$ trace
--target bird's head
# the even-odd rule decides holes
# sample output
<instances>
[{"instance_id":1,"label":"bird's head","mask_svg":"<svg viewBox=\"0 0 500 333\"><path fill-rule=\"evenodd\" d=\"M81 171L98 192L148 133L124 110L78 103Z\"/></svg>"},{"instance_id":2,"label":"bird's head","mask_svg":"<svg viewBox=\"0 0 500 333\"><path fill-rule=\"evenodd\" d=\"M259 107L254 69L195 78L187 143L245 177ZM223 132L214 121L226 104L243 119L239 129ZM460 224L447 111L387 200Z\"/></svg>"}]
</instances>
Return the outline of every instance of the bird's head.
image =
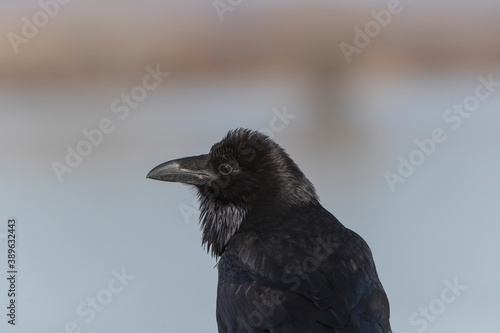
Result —
<instances>
[{"instance_id":1,"label":"bird's head","mask_svg":"<svg viewBox=\"0 0 500 333\"><path fill-rule=\"evenodd\" d=\"M313 186L283 149L267 136L259 132L246 129L237 129L228 133L221 141L212 146L208 154L177 159L160 164L149 172L147 178L172 182L178 182L195 186L199 193L201 214L200 218L203 229L203 244L207 244L207 249L217 256L221 255L225 245L229 239L238 229L248 213L261 207L276 206L302 206L317 203L318 200Z\"/></svg>"}]
</instances>

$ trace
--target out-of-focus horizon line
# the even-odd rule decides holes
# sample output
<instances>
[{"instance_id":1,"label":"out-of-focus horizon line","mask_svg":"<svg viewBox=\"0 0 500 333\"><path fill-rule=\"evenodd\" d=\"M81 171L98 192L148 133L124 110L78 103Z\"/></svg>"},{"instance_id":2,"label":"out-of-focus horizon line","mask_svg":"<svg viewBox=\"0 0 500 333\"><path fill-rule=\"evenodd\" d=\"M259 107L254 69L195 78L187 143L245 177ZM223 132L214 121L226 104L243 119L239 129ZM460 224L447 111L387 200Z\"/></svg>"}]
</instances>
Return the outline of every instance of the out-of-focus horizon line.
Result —
<instances>
[{"instance_id":1,"label":"out-of-focus horizon line","mask_svg":"<svg viewBox=\"0 0 500 333\"><path fill-rule=\"evenodd\" d=\"M356 27L364 28L365 24L372 20L371 10L377 11L385 8L383 2L372 5L338 3L334 5L321 3L274 6L242 6L227 14L227 19L221 22L210 2L203 6L184 5L159 6L157 10L130 4L118 7L109 4L99 5L97 12L96 5L70 2L72 10L63 8L26 44L20 44L18 54L14 50L7 35L12 32L21 34L22 16L30 17L38 7L0 13L0 44L0 82L40 80L48 81L91 80L102 78L121 79L143 73L146 65L160 65L164 70L181 72L185 75L209 75L227 72L318 72L324 70L341 70L349 66L339 46L343 42L353 44ZM497 36L500 26L498 15L500 7L489 2L480 2L484 5L417 6L410 8L413 3L405 3L404 11L392 17L391 23L381 31L361 53L352 56L357 67L383 69L388 71L457 68L500 65L500 42Z\"/></svg>"}]
</instances>

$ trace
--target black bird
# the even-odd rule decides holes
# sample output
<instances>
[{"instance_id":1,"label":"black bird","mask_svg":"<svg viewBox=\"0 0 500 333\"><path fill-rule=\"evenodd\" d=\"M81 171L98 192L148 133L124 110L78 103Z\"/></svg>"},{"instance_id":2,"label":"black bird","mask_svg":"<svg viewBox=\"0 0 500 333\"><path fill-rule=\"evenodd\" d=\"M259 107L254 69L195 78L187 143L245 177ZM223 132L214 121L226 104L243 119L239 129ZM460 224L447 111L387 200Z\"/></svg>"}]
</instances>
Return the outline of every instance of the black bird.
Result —
<instances>
[{"instance_id":1,"label":"black bird","mask_svg":"<svg viewBox=\"0 0 500 333\"><path fill-rule=\"evenodd\" d=\"M205 155L177 159L158 165L146 176L152 179L189 184L195 186L199 195L204 246L218 259L217 323L219 332L261 332L284 333L305 332L318 333L391 332L388 300L377 274L371 251L366 243L359 235L345 227L321 205L313 186L285 151L270 138L258 132L245 129L238 129L230 132Z\"/></svg>"}]
</instances>

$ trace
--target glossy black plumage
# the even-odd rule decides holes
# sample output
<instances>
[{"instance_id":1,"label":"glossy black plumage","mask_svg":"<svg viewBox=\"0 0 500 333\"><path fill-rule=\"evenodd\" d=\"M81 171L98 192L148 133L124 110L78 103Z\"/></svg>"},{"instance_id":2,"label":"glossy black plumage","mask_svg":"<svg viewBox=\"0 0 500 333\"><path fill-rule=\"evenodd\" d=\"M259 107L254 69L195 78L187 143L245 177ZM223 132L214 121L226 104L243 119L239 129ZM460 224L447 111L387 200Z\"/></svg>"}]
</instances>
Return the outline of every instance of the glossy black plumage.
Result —
<instances>
[{"instance_id":1,"label":"glossy black plumage","mask_svg":"<svg viewBox=\"0 0 500 333\"><path fill-rule=\"evenodd\" d=\"M370 249L361 237L345 227L319 203L313 186L279 145L261 133L243 129L229 132L222 141L214 145L209 154L171 161L160 165L150 172L149 178L187 183L197 187L200 199L203 243L218 260L219 277L217 299L217 320L219 332L265 332L280 333L309 332L313 333L330 332L355 333L390 332L388 299L378 278Z\"/></svg>"}]
</instances>

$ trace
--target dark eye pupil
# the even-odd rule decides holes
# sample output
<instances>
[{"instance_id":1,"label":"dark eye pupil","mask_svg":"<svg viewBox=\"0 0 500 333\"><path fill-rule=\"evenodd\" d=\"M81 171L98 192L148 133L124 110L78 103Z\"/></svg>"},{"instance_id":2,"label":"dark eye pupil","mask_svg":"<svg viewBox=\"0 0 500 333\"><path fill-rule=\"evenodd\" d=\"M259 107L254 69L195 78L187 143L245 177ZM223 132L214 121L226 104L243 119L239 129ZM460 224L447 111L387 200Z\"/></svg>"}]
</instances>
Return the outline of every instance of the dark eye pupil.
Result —
<instances>
[{"instance_id":1,"label":"dark eye pupil","mask_svg":"<svg viewBox=\"0 0 500 333\"><path fill-rule=\"evenodd\" d=\"M219 171L223 174L228 174L232 171L232 167L230 165L226 164L222 164L221 166L220 164Z\"/></svg>"}]
</instances>

